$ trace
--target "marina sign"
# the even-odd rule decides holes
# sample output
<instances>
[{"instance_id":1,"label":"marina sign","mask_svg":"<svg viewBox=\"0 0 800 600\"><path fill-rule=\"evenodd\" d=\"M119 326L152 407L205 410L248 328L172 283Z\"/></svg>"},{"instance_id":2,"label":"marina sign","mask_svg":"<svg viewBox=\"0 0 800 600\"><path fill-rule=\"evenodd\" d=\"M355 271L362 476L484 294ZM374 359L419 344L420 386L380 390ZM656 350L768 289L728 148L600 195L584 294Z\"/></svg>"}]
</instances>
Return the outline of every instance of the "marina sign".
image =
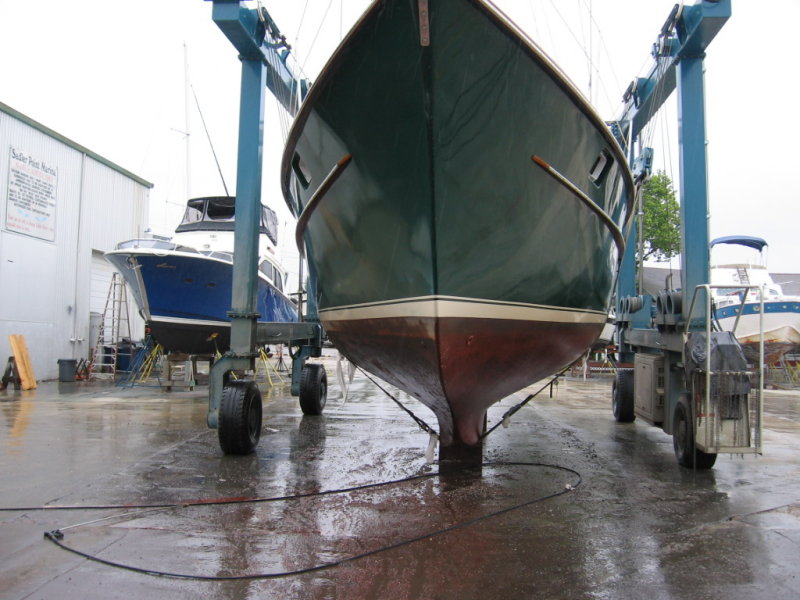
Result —
<instances>
[{"instance_id":1,"label":"marina sign","mask_svg":"<svg viewBox=\"0 0 800 600\"><path fill-rule=\"evenodd\" d=\"M49 241L55 241L55 216L57 181L57 169L12 146L9 155L9 171L7 191L6 229Z\"/></svg>"}]
</instances>

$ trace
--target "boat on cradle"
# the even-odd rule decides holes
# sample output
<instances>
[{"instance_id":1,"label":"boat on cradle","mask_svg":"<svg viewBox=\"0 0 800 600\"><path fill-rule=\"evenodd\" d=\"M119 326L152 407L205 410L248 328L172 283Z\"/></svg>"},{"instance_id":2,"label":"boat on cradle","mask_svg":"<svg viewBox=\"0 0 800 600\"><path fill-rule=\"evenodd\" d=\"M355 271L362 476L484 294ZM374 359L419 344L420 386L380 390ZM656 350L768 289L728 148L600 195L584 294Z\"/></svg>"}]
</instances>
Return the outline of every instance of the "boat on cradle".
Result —
<instances>
[{"instance_id":1,"label":"boat on cradle","mask_svg":"<svg viewBox=\"0 0 800 600\"><path fill-rule=\"evenodd\" d=\"M478 443L489 405L573 362L593 344L606 323L613 282L624 243L620 230L630 211L634 185L617 138L577 90L537 46L491 4L481 0L415 2L386 0L372 3L329 60L301 106L290 131L282 160L282 189L289 208L298 218L298 244L304 241L316 289L310 290L329 340L354 363L413 395L437 414L441 445Z\"/></svg>"},{"instance_id":2,"label":"boat on cradle","mask_svg":"<svg viewBox=\"0 0 800 600\"><path fill-rule=\"evenodd\" d=\"M189 199L182 221L176 229L174 238L154 236L120 242L114 250L104 256L123 276L153 337L165 350L193 354L211 354L227 350L230 343L230 320L227 314L231 307L235 210L235 197L222 196ZM277 239L277 217L270 208L262 206L260 229L257 304L260 321L297 322L298 314L295 304L285 293L286 273L274 256Z\"/></svg>"},{"instance_id":3,"label":"boat on cradle","mask_svg":"<svg viewBox=\"0 0 800 600\"><path fill-rule=\"evenodd\" d=\"M780 285L775 283L768 272L764 250L768 245L764 239L750 236L725 236L713 240L710 245L711 249L721 245L732 245L747 249L745 260L730 262L711 263L711 284L731 287L714 290L715 318L723 330L733 331L741 307L741 316L734 333L750 358L757 356L761 327L761 305L758 290L743 290L740 286L755 285L762 288L764 296L763 323L765 362L769 364L777 363L784 354L795 351L800 347L800 296L785 295ZM712 253L712 257L720 253Z\"/></svg>"}]
</instances>

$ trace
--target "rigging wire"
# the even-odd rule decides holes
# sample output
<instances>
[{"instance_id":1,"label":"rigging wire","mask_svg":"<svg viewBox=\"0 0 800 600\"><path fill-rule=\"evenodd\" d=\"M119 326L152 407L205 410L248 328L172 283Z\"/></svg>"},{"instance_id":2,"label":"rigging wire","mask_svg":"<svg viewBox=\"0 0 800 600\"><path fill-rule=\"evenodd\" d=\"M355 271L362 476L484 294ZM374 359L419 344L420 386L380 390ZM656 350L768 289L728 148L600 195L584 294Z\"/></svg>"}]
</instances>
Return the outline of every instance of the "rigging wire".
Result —
<instances>
[{"instance_id":1,"label":"rigging wire","mask_svg":"<svg viewBox=\"0 0 800 600\"><path fill-rule=\"evenodd\" d=\"M220 164L205 120L199 102L198 98L193 86L190 83L190 88L194 97L198 112L210 146L212 154L218 170L226 196L230 196Z\"/></svg>"},{"instance_id":2,"label":"rigging wire","mask_svg":"<svg viewBox=\"0 0 800 600\"><path fill-rule=\"evenodd\" d=\"M582 41L581 44L583 48L589 48L584 54L587 57L586 64L588 78L587 95L589 102L593 104L592 90L594 63L594 58L592 52L591 22L586 29L584 20L581 15L580 6L578 9L578 24L579 22ZM581 0L577 0L578 5ZM588 37L588 44L587 41L587 35Z\"/></svg>"},{"instance_id":3,"label":"rigging wire","mask_svg":"<svg viewBox=\"0 0 800 600\"><path fill-rule=\"evenodd\" d=\"M594 74L596 70L599 78L599 69L597 66L594 55L593 40L593 17L592 4L590 0L589 5L588 21L589 49L590 60L589 67L589 96L590 102L594 103L594 100L592 91Z\"/></svg>"},{"instance_id":4,"label":"rigging wire","mask_svg":"<svg viewBox=\"0 0 800 600\"><path fill-rule=\"evenodd\" d=\"M581 41L580 41L565 17L564 17L555 4L554 0L549 0L552 7L565 26L567 31L576 43L586 59L591 63L591 58L588 54L585 47Z\"/></svg>"},{"instance_id":5,"label":"rigging wire","mask_svg":"<svg viewBox=\"0 0 800 600\"><path fill-rule=\"evenodd\" d=\"M673 122L670 116L670 109L669 102L665 102L662 108L661 121L662 119L662 149L665 149L666 166L670 179L674 181L673 176L674 170L672 160L672 146L669 123Z\"/></svg>"},{"instance_id":6,"label":"rigging wire","mask_svg":"<svg viewBox=\"0 0 800 600\"><path fill-rule=\"evenodd\" d=\"M282 141L284 144L288 136L289 122L288 112L281 102L277 95L273 94L272 96L276 107L279 126L281 131ZM274 70L279 70L283 65L281 60L276 51L271 50L266 53L267 61ZM293 100L290 93L290 97L286 99L286 104L292 104Z\"/></svg>"},{"instance_id":7,"label":"rigging wire","mask_svg":"<svg viewBox=\"0 0 800 600\"><path fill-rule=\"evenodd\" d=\"M603 50L608 60L617 90L623 89L613 68L613 61L599 25L594 16L593 6L590 0L578 0L578 12L581 13L581 4L588 14L587 23L584 23L584 19L579 17L580 37L553 0L549 0L550 6L559 18L585 58L589 78L588 82L587 97L591 104L595 105L598 94L602 94L609 107L613 108L618 105L618 101L611 99L608 86L606 86L599 67L599 59L600 49L596 50L599 58L595 59L595 34L599 48ZM555 50L561 45L556 43L547 19L543 19L548 28L550 47ZM538 31L538 25L532 2L527 5ZM558 54L554 51L550 53L554 58Z\"/></svg>"},{"instance_id":8,"label":"rigging wire","mask_svg":"<svg viewBox=\"0 0 800 600\"><path fill-rule=\"evenodd\" d=\"M297 30L293 42L296 46L299 42L300 38L300 32L302 28L306 13L309 4L309 0L306 0L303 9Z\"/></svg>"},{"instance_id":9,"label":"rigging wire","mask_svg":"<svg viewBox=\"0 0 800 600\"><path fill-rule=\"evenodd\" d=\"M544 38L540 33L538 25L539 22L535 11L534 6L532 1L527 3L530 14L532 23L533 33L532 31L534 39L540 40Z\"/></svg>"},{"instance_id":10,"label":"rigging wire","mask_svg":"<svg viewBox=\"0 0 800 600\"><path fill-rule=\"evenodd\" d=\"M324 24L328 13L334 0L330 0L324 14L323 15L316 33L308 50L305 61L303 63L301 67L304 71L306 63L311 55L314 46L319 38L320 33Z\"/></svg>"},{"instance_id":11,"label":"rigging wire","mask_svg":"<svg viewBox=\"0 0 800 600\"><path fill-rule=\"evenodd\" d=\"M612 58L609 49L602 32L602 29L594 16L592 1L593 0L580 0L586 8L588 3L588 9L590 24L590 33L595 32L598 38L597 42L599 43L598 56L601 49L605 54L608 65L616 90L622 90L625 88L621 84L618 76L614 67L615 62ZM599 68L595 63L595 70L597 74L599 84L601 84L601 88L610 106L614 106L616 102L611 100L607 87L600 76Z\"/></svg>"}]
</instances>

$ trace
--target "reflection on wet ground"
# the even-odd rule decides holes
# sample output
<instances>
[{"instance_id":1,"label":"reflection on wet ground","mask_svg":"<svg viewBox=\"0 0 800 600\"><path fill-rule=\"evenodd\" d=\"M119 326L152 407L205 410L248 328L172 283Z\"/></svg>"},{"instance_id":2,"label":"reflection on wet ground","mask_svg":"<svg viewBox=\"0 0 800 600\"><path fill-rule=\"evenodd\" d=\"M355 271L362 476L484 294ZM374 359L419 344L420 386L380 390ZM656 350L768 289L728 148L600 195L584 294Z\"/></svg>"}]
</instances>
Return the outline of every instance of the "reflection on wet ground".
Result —
<instances>
[{"instance_id":1,"label":"reflection on wet ground","mask_svg":"<svg viewBox=\"0 0 800 600\"><path fill-rule=\"evenodd\" d=\"M323 417L304 417L284 386L265 393L264 428L257 452L245 457L222 456L214 432L206 428L206 390L162 394L159 389L42 385L36 393L0 395L0 469L4 476L1 507L31 507L0 513L0 598L153 598L640 598L794 598L800 595L800 571L796 559L800 535L800 493L797 410L800 394L768 392L764 457L720 457L713 472L690 472L676 465L669 436L644 424L616 424L610 416L610 386L608 380L562 380L551 398L546 392L515 415L509 428L500 428L486 440L482 470L438 476L438 465L424 462L428 436L367 380L357 375L346 400L339 397L331 363L327 363L331 385L329 404ZM86 560L45 541L41 533L60 528L66 545L103 559L150 570L193 576L185 579L140 574ZM33 509L41 505L128 506L60 512ZM509 398L490 411L490 425L516 400ZM426 408L400 395L426 421L436 423ZM171 504L146 511L135 505Z\"/></svg>"}]
</instances>

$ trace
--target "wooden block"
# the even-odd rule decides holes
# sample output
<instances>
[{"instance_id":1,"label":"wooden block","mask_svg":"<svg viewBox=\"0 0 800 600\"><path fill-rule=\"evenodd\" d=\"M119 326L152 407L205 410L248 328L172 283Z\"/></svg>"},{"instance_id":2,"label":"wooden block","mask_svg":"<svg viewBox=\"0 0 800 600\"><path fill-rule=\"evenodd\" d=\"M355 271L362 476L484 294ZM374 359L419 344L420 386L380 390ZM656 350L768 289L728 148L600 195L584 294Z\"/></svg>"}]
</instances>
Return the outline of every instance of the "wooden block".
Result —
<instances>
[{"instance_id":1,"label":"wooden block","mask_svg":"<svg viewBox=\"0 0 800 600\"><path fill-rule=\"evenodd\" d=\"M16 366L20 376L22 390L37 389L36 380L31 365L26 343L23 335L12 334L8 336L9 340L15 359Z\"/></svg>"},{"instance_id":2,"label":"wooden block","mask_svg":"<svg viewBox=\"0 0 800 600\"><path fill-rule=\"evenodd\" d=\"M23 384L23 390L30 389L35 389L37 386L35 376L33 371L27 346L25 339L23 335L18 335L17 340L20 351L20 359L22 362L22 369L20 374Z\"/></svg>"}]
</instances>

